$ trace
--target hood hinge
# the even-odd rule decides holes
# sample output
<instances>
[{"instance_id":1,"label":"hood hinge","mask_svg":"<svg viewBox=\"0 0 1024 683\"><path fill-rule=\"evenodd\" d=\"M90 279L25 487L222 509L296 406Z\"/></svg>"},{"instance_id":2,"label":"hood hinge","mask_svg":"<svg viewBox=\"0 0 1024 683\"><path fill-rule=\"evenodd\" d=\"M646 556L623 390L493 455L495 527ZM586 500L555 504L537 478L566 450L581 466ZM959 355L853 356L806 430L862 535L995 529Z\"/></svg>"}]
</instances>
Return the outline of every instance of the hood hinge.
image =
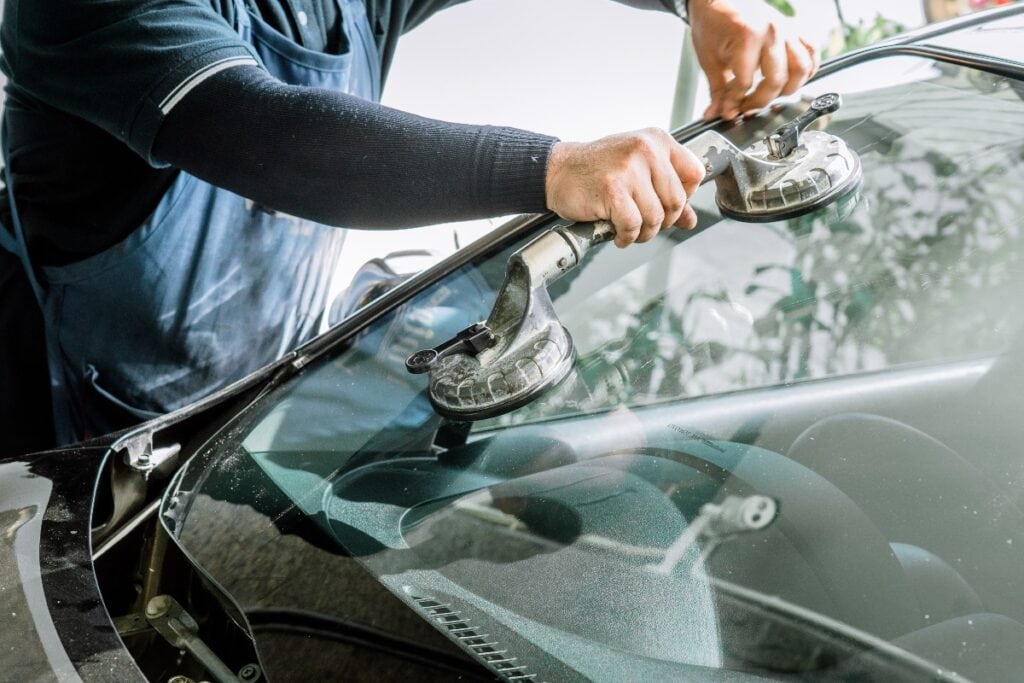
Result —
<instances>
[{"instance_id":1,"label":"hood hinge","mask_svg":"<svg viewBox=\"0 0 1024 683\"><path fill-rule=\"evenodd\" d=\"M149 473L163 463L177 455L181 450L181 444L175 443L161 447L154 447L153 437L154 431L148 430L130 434L114 443L112 449L118 453L123 453L124 462L131 468L148 477Z\"/></svg>"}]
</instances>

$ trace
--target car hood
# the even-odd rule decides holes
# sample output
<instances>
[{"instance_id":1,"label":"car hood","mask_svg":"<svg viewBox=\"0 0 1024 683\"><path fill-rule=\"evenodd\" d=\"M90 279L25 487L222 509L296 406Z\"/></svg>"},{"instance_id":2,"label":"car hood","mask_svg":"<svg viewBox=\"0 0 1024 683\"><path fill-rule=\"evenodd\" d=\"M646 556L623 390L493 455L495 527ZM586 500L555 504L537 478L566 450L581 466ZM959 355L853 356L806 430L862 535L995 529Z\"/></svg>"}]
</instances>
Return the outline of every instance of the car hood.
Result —
<instances>
[{"instance_id":1,"label":"car hood","mask_svg":"<svg viewBox=\"0 0 1024 683\"><path fill-rule=\"evenodd\" d=\"M0 461L0 612L3 616L0 639L5 679L20 680L60 679L137 680L143 678L116 633L101 598L93 570L91 554L91 516L95 484L108 449L102 448L77 448Z\"/></svg>"}]
</instances>

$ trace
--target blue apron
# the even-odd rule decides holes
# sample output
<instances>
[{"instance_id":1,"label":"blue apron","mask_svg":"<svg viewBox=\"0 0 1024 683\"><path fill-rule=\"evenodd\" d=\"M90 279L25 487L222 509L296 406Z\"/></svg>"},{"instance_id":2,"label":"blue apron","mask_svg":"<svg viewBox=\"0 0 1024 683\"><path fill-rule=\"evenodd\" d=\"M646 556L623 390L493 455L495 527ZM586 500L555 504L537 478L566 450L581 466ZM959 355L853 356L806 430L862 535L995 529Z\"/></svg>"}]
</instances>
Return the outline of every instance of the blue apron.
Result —
<instances>
[{"instance_id":1,"label":"blue apron","mask_svg":"<svg viewBox=\"0 0 1024 683\"><path fill-rule=\"evenodd\" d=\"M65 266L34 268L29 260L8 171L14 232L1 242L20 256L43 309L58 443L66 443L103 434L187 405L275 360L316 334L344 238L344 230L269 211L242 197L181 172L149 218L122 242L95 256ZM362 0L338 0L347 44L336 54L319 53L301 47L246 10L242 0L234 0L238 34L253 45L268 72L287 83L337 90L377 102L380 92L380 65Z\"/></svg>"}]
</instances>

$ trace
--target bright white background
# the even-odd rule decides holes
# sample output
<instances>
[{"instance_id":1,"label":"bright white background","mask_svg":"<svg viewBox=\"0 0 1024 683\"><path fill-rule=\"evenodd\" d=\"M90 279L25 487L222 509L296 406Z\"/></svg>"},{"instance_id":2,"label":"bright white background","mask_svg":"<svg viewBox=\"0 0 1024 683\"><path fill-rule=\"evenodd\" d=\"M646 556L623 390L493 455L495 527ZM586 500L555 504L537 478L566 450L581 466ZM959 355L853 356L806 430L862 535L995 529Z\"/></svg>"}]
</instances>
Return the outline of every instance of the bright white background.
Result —
<instances>
[{"instance_id":1,"label":"bright white background","mask_svg":"<svg viewBox=\"0 0 1024 683\"><path fill-rule=\"evenodd\" d=\"M384 93L384 104L427 116L460 122L516 126L568 139L585 140L616 132L650 126L668 127L683 36L682 22L667 13L638 11L607 0L475 0L439 13L402 39ZM368 259L400 249L428 248L441 257L453 252L457 239L462 246L505 221L500 219L392 232L350 231L341 273L343 280ZM912 28L923 23L922 0L846 0L842 5L848 21L873 18L879 12ZM823 44L837 23L832 0L792 0L802 33ZM762 11L764 0L732 0L735 6L749 5L756 11ZM697 112L702 111L708 100L705 83L698 88Z\"/></svg>"}]
</instances>

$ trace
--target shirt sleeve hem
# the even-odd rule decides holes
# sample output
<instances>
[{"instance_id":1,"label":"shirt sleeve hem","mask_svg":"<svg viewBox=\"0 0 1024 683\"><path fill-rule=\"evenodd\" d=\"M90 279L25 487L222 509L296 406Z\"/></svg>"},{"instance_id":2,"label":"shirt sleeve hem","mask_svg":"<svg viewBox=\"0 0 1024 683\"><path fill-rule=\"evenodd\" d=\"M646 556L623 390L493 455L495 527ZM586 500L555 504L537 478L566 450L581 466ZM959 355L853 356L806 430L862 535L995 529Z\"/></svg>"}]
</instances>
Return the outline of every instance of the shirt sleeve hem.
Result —
<instances>
[{"instance_id":1,"label":"shirt sleeve hem","mask_svg":"<svg viewBox=\"0 0 1024 683\"><path fill-rule=\"evenodd\" d=\"M161 125L166 115L206 79L224 70L238 66L261 66L260 60L252 47L233 42L206 51L177 65L171 72L157 83L140 101L123 127L123 137L127 144L154 168L166 168L166 164L155 159L152 154L152 148Z\"/></svg>"},{"instance_id":2,"label":"shirt sleeve hem","mask_svg":"<svg viewBox=\"0 0 1024 683\"><path fill-rule=\"evenodd\" d=\"M498 213L542 212L546 210L545 182L547 165L552 148L558 140L553 137L511 128L488 128L483 159L489 161L489 168L482 169L478 176L482 186L478 191L492 211Z\"/></svg>"}]
</instances>

